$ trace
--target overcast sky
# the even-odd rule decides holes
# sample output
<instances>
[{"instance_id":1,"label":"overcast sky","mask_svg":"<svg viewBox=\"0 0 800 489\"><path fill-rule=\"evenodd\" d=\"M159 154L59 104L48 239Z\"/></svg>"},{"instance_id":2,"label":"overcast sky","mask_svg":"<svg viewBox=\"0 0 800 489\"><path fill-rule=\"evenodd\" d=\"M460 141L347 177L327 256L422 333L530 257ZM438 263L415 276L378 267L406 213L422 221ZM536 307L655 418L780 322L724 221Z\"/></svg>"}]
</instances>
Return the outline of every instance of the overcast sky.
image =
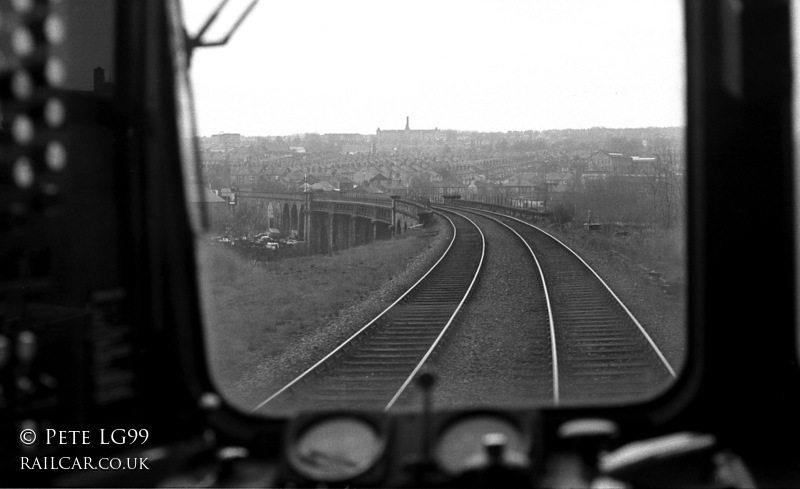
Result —
<instances>
[{"instance_id":1,"label":"overcast sky","mask_svg":"<svg viewBox=\"0 0 800 489\"><path fill-rule=\"evenodd\" d=\"M447 129L493 131L564 128L669 126L684 125L684 50L681 0L262 0L228 46L196 51L192 69L200 135L235 132L250 136L283 135L308 132L373 134L376 129L402 129L409 115L412 129ZM183 5L188 31L194 33L219 0L188 0ZM222 33L249 0L232 0L208 39Z\"/></svg>"}]
</instances>

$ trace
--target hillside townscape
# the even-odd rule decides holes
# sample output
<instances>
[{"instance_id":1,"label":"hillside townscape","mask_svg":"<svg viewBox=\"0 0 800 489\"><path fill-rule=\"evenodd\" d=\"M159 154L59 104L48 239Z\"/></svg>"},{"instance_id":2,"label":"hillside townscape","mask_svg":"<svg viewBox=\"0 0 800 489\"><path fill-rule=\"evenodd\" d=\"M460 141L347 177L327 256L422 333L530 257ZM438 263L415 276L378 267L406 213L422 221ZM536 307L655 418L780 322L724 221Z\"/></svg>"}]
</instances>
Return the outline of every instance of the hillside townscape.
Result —
<instances>
[{"instance_id":1,"label":"hillside townscape","mask_svg":"<svg viewBox=\"0 0 800 489\"><path fill-rule=\"evenodd\" d=\"M406 127L400 130L376 130L375 134L301 134L282 136L247 136L239 134L219 134L199 139L204 185L216 195L207 197L219 208L234 201L236 191L271 192L334 192L354 194L397 195L410 199L423 200L449 194L458 194L471 199L501 199L508 205L545 211L560 223L579 221L620 222L671 228L680 222L685 200L683 189L684 157L683 127L614 129L604 128L547 130L543 131L474 132L437 129L412 129L407 118ZM216 212L215 228L223 228L226 222L225 212Z\"/></svg>"}]
</instances>

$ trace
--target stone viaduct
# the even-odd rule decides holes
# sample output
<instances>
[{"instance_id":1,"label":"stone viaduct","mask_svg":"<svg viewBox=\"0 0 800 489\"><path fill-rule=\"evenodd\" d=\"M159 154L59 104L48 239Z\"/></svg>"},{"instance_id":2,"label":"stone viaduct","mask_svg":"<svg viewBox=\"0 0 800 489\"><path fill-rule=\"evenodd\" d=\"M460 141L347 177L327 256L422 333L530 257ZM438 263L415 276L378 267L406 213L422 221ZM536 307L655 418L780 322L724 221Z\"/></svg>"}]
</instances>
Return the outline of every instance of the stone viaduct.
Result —
<instances>
[{"instance_id":1,"label":"stone viaduct","mask_svg":"<svg viewBox=\"0 0 800 489\"><path fill-rule=\"evenodd\" d=\"M295 192L289 193L265 192L236 192L237 213L252 210L271 228L276 228L286 235L294 233L304 242L308 253L327 253L367 243L379 239L386 239L404 232L413 225L427 222L431 213L425 205L403 200L397 196L387 197L334 194L318 192Z\"/></svg>"}]
</instances>

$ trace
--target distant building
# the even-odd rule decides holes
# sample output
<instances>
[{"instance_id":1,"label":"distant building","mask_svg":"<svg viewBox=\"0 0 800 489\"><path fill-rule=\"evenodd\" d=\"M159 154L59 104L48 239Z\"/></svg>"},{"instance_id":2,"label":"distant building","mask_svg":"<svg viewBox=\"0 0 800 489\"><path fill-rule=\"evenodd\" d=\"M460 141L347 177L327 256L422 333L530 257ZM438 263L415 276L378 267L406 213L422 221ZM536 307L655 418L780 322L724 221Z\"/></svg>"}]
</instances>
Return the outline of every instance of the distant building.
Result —
<instances>
[{"instance_id":1,"label":"distant building","mask_svg":"<svg viewBox=\"0 0 800 489\"><path fill-rule=\"evenodd\" d=\"M367 167L359 170L352 175L352 179L355 183L360 184L364 182L367 182L380 173L380 172L373 168Z\"/></svg>"},{"instance_id":2,"label":"distant building","mask_svg":"<svg viewBox=\"0 0 800 489\"><path fill-rule=\"evenodd\" d=\"M335 134L324 134L323 139L334 146L337 150L339 154L345 154L368 153L371 151L369 136L352 133L337 133Z\"/></svg>"},{"instance_id":3,"label":"distant building","mask_svg":"<svg viewBox=\"0 0 800 489\"><path fill-rule=\"evenodd\" d=\"M407 117L405 130L385 130L377 129L374 141L374 152L378 153L383 152L398 152L402 151L432 154L443 152L445 147L445 138L443 133L436 128L431 130L411 130L409 117Z\"/></svg>"},{"instance_id":4,"label":"distant building","mask_svg":"<svg viewBox=\"0 0 800 489\"><path fill-rule=\"evenodd\" d=\"M588 171L602 173L631 173L632 169L632 157L624 155L620 153L615 153L603 151L598 151L589 156L588 161Z\"/></svg>"},{"instance_id":5,"label":"distant building","mask_svg":"<svg viewBox=\"0 0 800 489\"><path fill-rule=\"evenodd\" d=\"M330 192L335 190L334 185L327 181L321 181L309 186L311 190L317 191Z\"/></svg>"},{"instance_id":6,"label":"distant building","mask_svg":"<svg viewBox=\"0 0 800 489\"><path fill-rule=\"evenodd\" d=\"M289 146L285 141L281 140L273 140L269 139L262 141L261 148L263 151L269 154L279 154L283 155L293 153Z\"/></svg>"},{"instance_id":7,"label":"distant building","mask_svg":"<svg viewBox=\"0 0 800 489\"><path fill-rule=\"evenodd\" d=\"M347 178L340 178L334 182L333 182L336 190L343 192L347 192L352 191L355 185L353 181Z\"/></svg>"},{"instance_id":8,"label":"distant building","mask_svg":"<svg viewBox=\"0 0 800 489\"><path fill-rule=\"evenodd\" d=\"M632 173L637 174L650 174L654 173L657 159L654 157L632 157Z\"/></svg>"},{"instance_id":9,"label":"distant building","mask_svg":"<svg viewBox=\"0 0 800 489\"><path fill-rule=\"evenodd\" d=\"M222 133L220 134L212 135L211 138L212 145L217 148L221 148L225 151L228 151L237 148L241 145L242 137L240 134L232 133Z\"/></svg>"}]
</instances>

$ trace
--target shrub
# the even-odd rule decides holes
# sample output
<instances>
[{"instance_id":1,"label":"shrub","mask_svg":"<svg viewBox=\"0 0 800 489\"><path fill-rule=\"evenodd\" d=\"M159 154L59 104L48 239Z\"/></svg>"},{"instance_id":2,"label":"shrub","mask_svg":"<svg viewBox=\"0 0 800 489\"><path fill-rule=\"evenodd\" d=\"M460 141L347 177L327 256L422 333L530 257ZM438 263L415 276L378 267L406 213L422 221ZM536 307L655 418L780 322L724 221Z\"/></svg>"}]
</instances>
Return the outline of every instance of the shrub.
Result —
<instances>
[{"instance_id":1,"label":"shrub","mask_svg":"<svg viewBox=\"0 0 800 489\"><path fill-rule=\"evenodd\" d=\"M573 204L569 203L560 203L556 204L552 211L551 216L551 220L558 224L562 225L573 221L575 216L575 208Z\"/></svg>"}]
</instances>

